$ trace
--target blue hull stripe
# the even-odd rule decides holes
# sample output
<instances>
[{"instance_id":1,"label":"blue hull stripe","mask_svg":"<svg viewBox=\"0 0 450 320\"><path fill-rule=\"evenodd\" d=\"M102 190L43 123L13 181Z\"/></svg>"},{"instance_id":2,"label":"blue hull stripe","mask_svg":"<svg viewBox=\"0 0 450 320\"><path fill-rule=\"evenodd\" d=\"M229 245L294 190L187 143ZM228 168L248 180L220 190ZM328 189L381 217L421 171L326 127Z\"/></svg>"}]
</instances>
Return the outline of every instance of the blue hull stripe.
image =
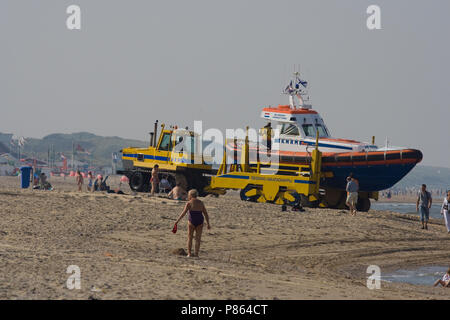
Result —
<instances>
[{"instance_id":1,"label":"blue hull stripe","mask_svg":"<svg viewBox=\"0 0 450 320\"><path fill-rule=\"evenodd\" d=\"M249 176L237 175L236 175L224 174L226 175L222 175L218 177L227 178L243 179L249 179Z\"/></svg>"},{"instance_id":2,"label":"blue hull stripe","mask_svg":"<svg viewBox=\"0 0 450 320\"><path fill-rule=\"evenodd\" d=\"M144 155L144 159L156 160L163 161L169 161L170 158L168 157L158 156L148 155ZM194 160L193 159L189 160L184 158L177 158L179 159L174 159L173 162L188 163L194 164ZM137 158L137 154L123 154L123 157L126 157Z\"/></svg>"}]
</instances>

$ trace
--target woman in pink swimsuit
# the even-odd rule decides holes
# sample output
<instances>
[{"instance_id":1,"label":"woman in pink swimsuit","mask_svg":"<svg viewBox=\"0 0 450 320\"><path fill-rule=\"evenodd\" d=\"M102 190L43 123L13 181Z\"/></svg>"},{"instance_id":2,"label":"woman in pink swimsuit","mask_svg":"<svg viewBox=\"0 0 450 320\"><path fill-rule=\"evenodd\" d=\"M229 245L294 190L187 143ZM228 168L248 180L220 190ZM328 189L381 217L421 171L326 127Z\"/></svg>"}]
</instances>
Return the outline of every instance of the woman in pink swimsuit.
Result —
<instances>
[{"instance_id":1,"label":"woman in pink swimsuit","mask_svg":"<svg viewBox=\"0 0 450 320\"><path fill-rule=\"evenodd\" d=\"M183 211L180 215L175 223L176 226L180 220L188 213L188 242L187 240L188 257L191 257L191 252L193 236L195 231L195 239L196 241L195 246L194 257L198 257L200 246L202 232L204 219L206 220L208 231L211 227L209 221L209 217L206 209L203 202L197 198L198 194L197 190L193 189L188 192L188 200Z\"/></svg>"}]
</instances>

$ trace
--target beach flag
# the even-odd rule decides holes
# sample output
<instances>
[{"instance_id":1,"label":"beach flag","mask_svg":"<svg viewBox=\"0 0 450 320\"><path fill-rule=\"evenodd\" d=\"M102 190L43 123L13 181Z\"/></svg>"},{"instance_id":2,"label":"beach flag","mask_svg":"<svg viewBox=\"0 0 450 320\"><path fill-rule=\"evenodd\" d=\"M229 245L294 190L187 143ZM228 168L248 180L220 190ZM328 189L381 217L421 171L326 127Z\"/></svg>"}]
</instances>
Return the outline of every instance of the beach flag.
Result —
<instances>
[{"instance_id":1,"label":"beach flag","mask_svg":"<svg viewBox=\"0 0 450 320\"><path fill-rule=\"evenodd\" d=\"M90 155L90 152L89 152L82 147L81 148L80 144L77 144L76 149L75 147L75 151L76 151L80 153L85 153L89 155Z\"/></svg>"},{"instance_id":2,"label":"beach flag","mask_svg":"<svg viewBox=\"0 0 450 320\"><path fill-rule=\"evenodd\" d=\"M306 89L308 82L304 80L302 80L299 78L297 78L297 86L299 82L303 87L305 87Z\"/></svg>"}]
</instances>

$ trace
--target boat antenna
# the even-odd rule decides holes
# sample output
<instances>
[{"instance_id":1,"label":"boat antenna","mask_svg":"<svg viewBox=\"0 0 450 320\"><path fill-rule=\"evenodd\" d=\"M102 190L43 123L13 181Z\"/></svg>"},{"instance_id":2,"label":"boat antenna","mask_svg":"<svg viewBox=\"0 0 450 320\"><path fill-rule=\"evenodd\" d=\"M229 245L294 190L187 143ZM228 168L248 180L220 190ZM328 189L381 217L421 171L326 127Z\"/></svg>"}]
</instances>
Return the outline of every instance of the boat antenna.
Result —
<instances>
[{"instance_id":1,"label":"boat antenna","mask_svg":"<svg viewBox=\"0 0 450 320\"><path fill-rule=\"evenodd\" d=\"M300 72L294 71L292 79L282 92L289 96L289 104L292 109L296 109L295 100L295 96L299 101L299 107L305 109L310 109L312 105L305 104L305 101L309 101L309 97L308 95L307 88L308 82L304 80L300 77ZM294 69L295 71L295 64Z\"/></svg>"}]
</instances>

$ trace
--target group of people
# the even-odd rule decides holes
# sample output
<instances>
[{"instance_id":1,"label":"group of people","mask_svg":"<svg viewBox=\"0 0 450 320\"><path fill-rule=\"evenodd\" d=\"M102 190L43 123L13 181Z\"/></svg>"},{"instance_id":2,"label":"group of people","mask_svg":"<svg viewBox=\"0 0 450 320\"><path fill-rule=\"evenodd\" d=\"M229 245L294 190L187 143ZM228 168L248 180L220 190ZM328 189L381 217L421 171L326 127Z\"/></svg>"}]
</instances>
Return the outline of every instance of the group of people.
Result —
<instances>
[{"instance_id":1,"label":"group of people","mask_svg":"<svg viewBox=\"0 0 450 320\"><path fill-rule=\"evenodd\" d=\"M52 185L48 182L46 174L37 170L38 171L34 174L33 185L33 189L48 190L53 190L53 189Z\"/></svg>"},{"instance_id":2,"label":"group of people","mask_svg":"<svg viewBox=\"0 0 450 320\"><path fill-rule=\"evenodd\" d=\"M91 192L101 190L102 183L104 182L102 175L98 175L95 179L93 173L89 171L87 176L87 180L88 182L86 188L88 192ZM80 170L77 170L76 177L76 182L78 187L78 191L82 192L84 181L83 175L81 174Z\"/></svg>"},{"instance_id":3,"label":"group of people","mask_svg":"<svg viewBox=\"0 0 450 320\"><path fill-rule=\"evenodd\" d=\"M159 178L159 167L156 163L151 174L150 184L151 184L151 193L152 197L158 189L164 189L165 191L170 190L167 195L171 199L177 200L181 200L185 201L188 197L187 193L180 182L177 182L173 189L167 178L167 176L163 176L161 180Z\"/></svg>"}]
</instances>

